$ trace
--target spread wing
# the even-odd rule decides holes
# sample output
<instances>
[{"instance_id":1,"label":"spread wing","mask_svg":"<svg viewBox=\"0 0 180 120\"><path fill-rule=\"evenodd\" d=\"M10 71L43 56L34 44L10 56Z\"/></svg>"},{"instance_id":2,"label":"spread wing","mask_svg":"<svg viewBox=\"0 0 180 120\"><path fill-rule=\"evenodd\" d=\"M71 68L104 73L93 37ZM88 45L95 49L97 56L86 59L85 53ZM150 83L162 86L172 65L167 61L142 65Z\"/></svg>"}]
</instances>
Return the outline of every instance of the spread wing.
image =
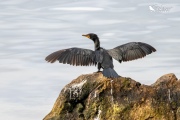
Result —
<instances>
[{"instance_id":1,"label":"spread wing","mask_svg":"<svg viewBox=\"0 0 180 120\"><path fill-rule=\"evenodd\" d=\"M79 48L68 48L70 49L65 49L57 51L49 55L45 58L45 60L51 63L53 63L57 60L61 63L68 64L72 65L81 66L96 65L95 58L95 52L91 50Z\"/></svg>"},{"instance_id":2,"label":"spread wing","mask_svg":"<svg viewBox=\"0 0 180 120\"><path fill-rule=\"evenodd\" d=\"M142 58L149 54L151 54L151 53L156 51L156 49L150 45L145 43L139 42L129 42L131 43L124 44L116 47L112 49L108 50L109 55L113 57L115 59L121 63L122 61L126 62L124 61L129 61L134 60L140 58Z\"/></svg>"}]
</instances>

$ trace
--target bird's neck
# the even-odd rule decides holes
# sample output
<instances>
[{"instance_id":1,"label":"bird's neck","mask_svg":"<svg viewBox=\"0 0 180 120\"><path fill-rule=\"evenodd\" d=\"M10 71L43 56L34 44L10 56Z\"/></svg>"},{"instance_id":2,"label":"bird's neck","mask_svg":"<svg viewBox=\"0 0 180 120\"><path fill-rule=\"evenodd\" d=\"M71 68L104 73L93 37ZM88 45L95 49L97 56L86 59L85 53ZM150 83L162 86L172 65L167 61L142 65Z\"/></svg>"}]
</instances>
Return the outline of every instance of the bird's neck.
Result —
<instances>
[{"instance_id":1,"label":"bird's neck","mask_svg":"<svg viewBox=\"0 0 180 120\"><path fill-rule=\"evenodd\" d=\"M99 38L94 39L96 40L92 40L94 41L95 49L95 50L99 50L100 48L100 43Z\"/></svg>"}]
</instances>

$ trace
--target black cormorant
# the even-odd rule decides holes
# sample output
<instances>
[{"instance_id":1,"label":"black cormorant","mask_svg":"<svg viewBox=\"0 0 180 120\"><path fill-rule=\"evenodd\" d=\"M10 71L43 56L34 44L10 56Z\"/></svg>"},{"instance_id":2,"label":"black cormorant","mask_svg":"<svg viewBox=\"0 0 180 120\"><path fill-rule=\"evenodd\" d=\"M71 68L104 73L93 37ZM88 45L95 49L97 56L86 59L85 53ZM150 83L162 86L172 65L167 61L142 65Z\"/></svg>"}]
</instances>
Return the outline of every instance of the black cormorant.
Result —
<instances>
[{"instance_id":1,"label":"black cormorant","mask_svg":"<svg viewBox=\"0 0 180 120\"><path fill-rule=\"evenodd\" d=\"M92 50L80 48L76 48L76 47L60 50L53 53L49 55L45 58L45 60L51 63L53 63L57 60L61 63L79 66L83 66L96 65L97 63L98 69L99 72L102 67L103 71L102 72L105 77L112 78L116 78L120 76L115 72L115 70L114 69L112 57L121 63L122 61L124 62L134 60L140 58L142 58L149 54L156 51L156 49L150 45L145 43L139 42L131 42L121 45L109 50L103 49L105 48L100 47L100 43L99 39L97 35L93 33L88 33L90 34L82 35L92 40L93 41L95 46L95 50L94 51Z\"/></svg>"}]
</instances>

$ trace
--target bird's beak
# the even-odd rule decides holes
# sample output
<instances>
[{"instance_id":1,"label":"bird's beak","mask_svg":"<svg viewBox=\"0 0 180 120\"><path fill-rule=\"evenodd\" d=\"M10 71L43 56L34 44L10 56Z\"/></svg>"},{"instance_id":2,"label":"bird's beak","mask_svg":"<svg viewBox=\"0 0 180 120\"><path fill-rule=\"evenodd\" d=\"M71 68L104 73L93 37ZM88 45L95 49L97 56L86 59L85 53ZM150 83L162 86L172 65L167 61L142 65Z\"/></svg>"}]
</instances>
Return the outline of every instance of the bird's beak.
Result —
<instances>
[{"instance_id":1,"label":"bird's beak","mask_svg":"<svg viewBox=\"0 0 180 120\"><path fill-rule=\"evenodd\" d=\"M90 39L90 35L86 34L88 35L83 35L85 34L81 35Z\"/></svg>"}]
</instances>

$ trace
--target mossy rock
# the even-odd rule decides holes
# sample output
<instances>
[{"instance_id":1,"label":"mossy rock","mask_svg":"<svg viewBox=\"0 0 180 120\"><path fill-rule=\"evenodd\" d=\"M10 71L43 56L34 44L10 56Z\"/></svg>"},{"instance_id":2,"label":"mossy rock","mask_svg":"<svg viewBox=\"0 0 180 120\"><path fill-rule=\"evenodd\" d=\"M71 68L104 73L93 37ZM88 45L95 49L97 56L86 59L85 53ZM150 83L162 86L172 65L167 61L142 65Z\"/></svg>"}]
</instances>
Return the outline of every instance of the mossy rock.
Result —
<instances>
[{"instance_id":1,"label":"mossy rock","mask_svg":"<svg viewBox=\"0 0 180 120\"><path fill-rule=\"evenodd\" d=\"M174 74L168 74L161 77L157 81L157 82L152 85L142 85L134 80L130 78L126 77L121 77L114 79L110 79L106 78L100 73L94 73L92 74L82 75L64 87L56 101L52 110L43 120L96 120L94 119L103 120L180 120L180 83L177 79Z\"/></svg>"}]
</instances>

